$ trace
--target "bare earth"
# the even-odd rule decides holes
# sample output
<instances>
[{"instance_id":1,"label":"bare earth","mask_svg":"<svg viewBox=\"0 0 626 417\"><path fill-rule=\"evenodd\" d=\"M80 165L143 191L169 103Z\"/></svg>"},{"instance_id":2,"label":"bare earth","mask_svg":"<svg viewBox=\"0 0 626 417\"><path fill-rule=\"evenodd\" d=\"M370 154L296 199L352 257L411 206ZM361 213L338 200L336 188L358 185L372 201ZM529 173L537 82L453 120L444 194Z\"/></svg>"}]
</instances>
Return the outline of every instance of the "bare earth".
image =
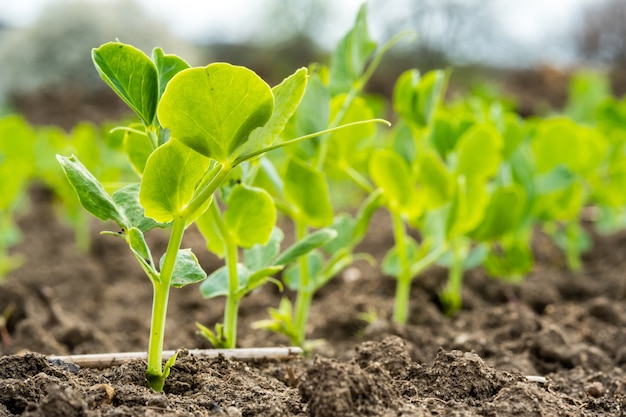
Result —
<instances>
[{"instance_id":1,"label":"bare earth","mask_svg":"<svg viewBox=\"0 0 626 417\"><path fill-rule=\"evenodd\" d=\"M445 271L435 268L414 281L410 324L402 328L390 323L395 282L367 264L359 264L326 286L314 300L309 332L312 339L325 340L311 357L288 361L237 362L221 358L210 360L183 356L177 361L162 393L156 393L144 387L145 362L137 361L101 370L78 368L66 363L51 363L45 355L146 350L151 302L151 286L121 240L97 234L100 226L94 222L92 251L83 255L75 248L71 231L58 222L46 193L36 192L31 210L19 221L26 235L17 250L27 255L27 262L0 285L0 312L13 308L0 343L0 416L472 416L626 416L626 376L622 368L626 362L626 233L597 237L593 251L585 256L585 273L567 273L560 253L543 237L536 238L537 267L521 286L488 279L481 270L470 271L466 278L464 309L454 318L443 316L435 295L445 282ZM211 326L222 317L223 300L203 300L195 286L172 290L165 349L211 347L196 332L195 321ZM288 342L280 336L249 328L253 321L267 318L266 308L277 306L281 294L271 285L243 300L239 328L240 347L283 346ZM392 242L388 217L380 212L362 248L380 259ZM221 264L204 250L202 239L190 229L184 246L193 248L208 272ZM149 237L163 251L165 235L159 231ZM545 382L530 380L526 376L547 377Z\"/></svg>"}]
</instances>

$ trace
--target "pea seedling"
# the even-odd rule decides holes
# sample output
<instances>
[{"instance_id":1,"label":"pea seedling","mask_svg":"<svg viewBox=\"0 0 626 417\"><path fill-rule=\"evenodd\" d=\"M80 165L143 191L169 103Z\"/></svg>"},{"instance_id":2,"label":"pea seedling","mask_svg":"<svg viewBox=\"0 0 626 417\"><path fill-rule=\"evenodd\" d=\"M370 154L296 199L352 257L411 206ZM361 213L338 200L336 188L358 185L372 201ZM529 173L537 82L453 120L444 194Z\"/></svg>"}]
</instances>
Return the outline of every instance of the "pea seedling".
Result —
<instances>
[{"instance_id":1,"label":"pea seedling","mask_svg":"<svg viewBox=\"0 0 626 417\"><path fill-rule=\"evenodd\" d=\"M163 367L162 358L166 314L170 286L179 287L205 280L206 275L191 250L180 248L185 229L210 207L215 192L236 167L271 150L326 133L326 131L274 143L301 99L307 82L307 69L300 69L273 89L249 69L224 63L192 68L178 56L165 54L157 47L151 58L132 46L113 41L93 50L92 56L97 69L103 79L136 114L142 124L127 128L126 150L131 162L142 178L140 182L126 186L110 195L98 181L75 156L57 156L83 207L98 219L116 221L122 231L108 233L123 238L153 284L154 291L147 371L147 385L160 392L177 356L171 357ZM143 234L156 227L167 228L171 233L166 251L157 264Z\"/></svg>"}]
</instances>

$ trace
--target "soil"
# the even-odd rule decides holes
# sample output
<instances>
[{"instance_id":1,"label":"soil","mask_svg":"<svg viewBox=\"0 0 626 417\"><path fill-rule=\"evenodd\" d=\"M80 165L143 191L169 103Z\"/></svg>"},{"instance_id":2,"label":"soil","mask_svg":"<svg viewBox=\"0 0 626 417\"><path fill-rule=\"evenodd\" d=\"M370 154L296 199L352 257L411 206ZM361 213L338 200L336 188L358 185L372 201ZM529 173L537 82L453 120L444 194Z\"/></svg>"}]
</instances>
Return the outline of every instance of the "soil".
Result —
<instances>
[{"instance_id":1,"label":"soil","mask_svg":"<svg viewBox=\"0 0 626 417\"><path fill-rule=\"evenodd\" d=\"M329 283L314 299L309 330L310 338L323 340L311 356L288 361L264 360L249 362L180 356L161 394L145 387L145 362L138 360L102 370L83 368L65 362L51 362L46 355L139 351L147 349L152 287L121 240L97 234L105 226L94 222L92 249L84 254L75 247L71 230L57 220L51 195L35 188L30 209L20 220L25 240L15 249L27 257L25 264L0 285L0 312L13 310L0 334L0 416L477 416L621 416L626 411L626 308L626 233L595 237L595 248L585 256L585 272L569 274L559 251L539 233L534 243L538 265L520 286L491 279L479 269L467 273L462 312L452 318L443 315L436 296L447 279L444 269L433 268L414 281L409 325L399 326L390 322L395 282L368 264L358 263ZM211 326L222 318L223 300L203 300L196 285L171 291L165 349L211 347L196 331L195 321ZM238 342L239 347L287 346L284 337L249 327L254 321L267 318L266 308L278 306L281 294L271 285L242 300ZM362 248L380 259L392 242L388 216L378 211ZM183 246L192 247L207 271L217 268L221 262L205 252L198 233L190 228ZM148 236L154 246L164 251L166 236L160 231Z\"/></svg>"}]
</instances>

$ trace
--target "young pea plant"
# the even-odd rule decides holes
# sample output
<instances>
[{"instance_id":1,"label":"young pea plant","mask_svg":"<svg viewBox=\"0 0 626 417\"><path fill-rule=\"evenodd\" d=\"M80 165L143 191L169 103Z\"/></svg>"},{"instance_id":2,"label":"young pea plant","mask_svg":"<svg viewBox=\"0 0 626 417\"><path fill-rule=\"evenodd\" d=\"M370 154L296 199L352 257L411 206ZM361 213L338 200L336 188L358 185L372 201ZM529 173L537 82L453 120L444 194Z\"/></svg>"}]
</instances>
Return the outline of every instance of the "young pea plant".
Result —
<instances>
[{"instance_id":1,"label":"young pea plant","mask_svg":"<svg viewBox=\"0 0 626 417\"><path fill-rule=\"evenodd\" d=\"M296 242L305 241L311 236L311 230L328 227L336 231L338 238L302 257L283 274L286 285L297 293L294 305L285 297L277 309L270 309L270 319L257 322L255 326L284 334L295 344L306 348L310 347L306 340L308 317L314 293L355 260L365 257L352 253L365 234L369 220L379 201L378 194L366 200L356 218L334 212L327 172L332 171L355 182L368 193L373 192L373 188L355 166L363 162L364 156L375 133L375 126L362 125L323 136L316 140L286 149L287 155L282 159L272 158L280 167L273 166L267 161L262 164L258 180L272 193L280 211L293 221ZM297 135L374 117L374 113L361 93L364 87L379 64L385 52L405 34L395 37L379 49L368 33L366 9L363 5L357 16L354 27L346 34L332 54L329 69L319 66L313 73L300 107L286 128Z\"/></svg>"},{"instance_id":2,"label":"young pea plant","mask_svg":"<svg viewBox=\"0 0 626 417\"><path fill-rule=\"evenodd\" d=\"M263 189L242 184L237 184L227 192L226 204L227 209L222 213L216 198L208 209L197 221L198 228L206 238L208 250L225 258L225 266L215 271L201 284L200 291L206 299L223 295L227 297L223 323L216 324L214 331L198 323L199 331L217 348L231 348L236 346L237 314L240 300L246 295L270 280L282 289L282 284L271 276L281 271L284 267L305 254L335 238L336 233L329 229L322 229L297 242L281 253L280 245L284 236L281 230L275 226L276 210L272 197ZM241 263L239 256L240 248L244 249Z\"/></svg>"},{"instance_id":3,"label":"young pea plant","mask_svg":"<svg viewBox=\"0 0 626 417\"><path fill-rule=\"evenodd\" d=\"M608 155L609 143L597 129L579 125L567 118L542 119L538 124L531 141L531 146L534 165L535 185L538 197L535 202L534 213L544 230L564 252L568 269L579 272L582 268L581 254L591 247L591 240L580 223L583 208L589 203L594 184L598 183L598 174Z\"/></svg>"},{"instance_id":4,"label":"young pea plant","mask_svg":"<svg viewBox=\"0 0 626 417\"><path fill-rule=\"evenodd\" d=\"M22 257L18 254L10 254L9 250L20 241L21 233L15 221L15 215L26 200L28 184L35 171L32 148L34 142L35 134L33 130L24 119L18 116L7 116L0 119L0 281L9 273L21 265Z\"/></svg>"},{"instance_id":5,"label":"young pea plant","mask_svg":"<svg viewBox=\"0 0 626 417\"><path fill-rule=\"evenodd\" d=\"M423 78L415 71L408 71L399 78L394 91L394 105L405 125L399 127L393 140L393 150L381 150L373 155L370 165L370 173L378 187L382 189L386 206L391 214L396 244L383 263L383 271L398 278L394 319L401 324L407 320L410 281L426 267L436 262L449 268L448 283L439 296L444 309L451 316L462 306L461 290L464 270L485 262L491 270L513 274L528 267L526 253L522 248L523 238L530 235L529 228L522 228L522 216L529 213L529 206L526 202L526 189L514 180L512 162L510 167L504 157L511 158L523 138L512 120L500 120L504 135L496 129L495 124L476 114L452 114L439 105L445 84L445 74L440 71L428 72ZM405 234L404 219L419 231L423 241L420 246ZM499 256L504 248L506 256Z\"/></svg>"},{"instance_id":6,"label":"young pea plant","mask_svg":"<svg viewBox=\"0 0 626 417\"><path fill-rule=\"evenodd\" d=\"M210 207L215 193L236 167L269 151L325 132L274 143L302 97L306 84L306 69L300 69L273 89L249 69L224 63L216 63L192 68L178 56L165 54L157 47L151 58L132 46L112 41L93 50L92 56L97 69L103 79L135 113L142 125L125 128L128 134L124 144L130 160L141 177L140 182L123 187L111 195L75 156L57 156L83 207L99 219L116 221L121 231L108 233L125 240L133 254L153 284L154 293L146 375L148 387L160 392L175 360L176 354L162 366L162 356L169 289L202 281L207 277L191 250L180 248L184 232ZM157 264L143 234L156 227L167 228L171 232L166 251Z\"/></svg>"}]
</instances>

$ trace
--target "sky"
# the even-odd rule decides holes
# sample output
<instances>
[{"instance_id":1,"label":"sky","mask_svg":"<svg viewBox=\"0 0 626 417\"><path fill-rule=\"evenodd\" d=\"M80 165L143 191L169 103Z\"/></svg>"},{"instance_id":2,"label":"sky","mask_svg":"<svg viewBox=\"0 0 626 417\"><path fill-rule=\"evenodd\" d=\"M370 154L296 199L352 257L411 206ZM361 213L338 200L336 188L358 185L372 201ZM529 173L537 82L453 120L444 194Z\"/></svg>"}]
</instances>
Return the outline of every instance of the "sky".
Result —
<instances>
[{"instance_id":1,"label":"sky","mask_svg":"<svg viewBox=\"0 0 626 417\"><path fill-rule=\"evenodd\" d=\"M137 0L152 15L168 24L171 31L185 39L191 40L210 39L218 37L222 40L237 41L246 40L258 25L259 17L271 0ZM493 12L497 17L505 34L531 50L543 50L539 46L546 43L554 33L567 28L579 15L582 6L599 2L596 0L493 0ZM329 22L325 22L326 29L318 41L324 46L332 46L351 27L357 10L364 0L343 0L330 2L334 9ZM0 0L0 19L14 25L26 25L34 21L45 4L59 0ZM370 13L372 35L376 38L376 16ZM401 4L403 0L395 0L383 4ZM544 50L547 55L552 53L548 45ZM103 2L108 0L88 0ZM410 2L419 0L404 0Z\"/></svg>"}]
</instances>

